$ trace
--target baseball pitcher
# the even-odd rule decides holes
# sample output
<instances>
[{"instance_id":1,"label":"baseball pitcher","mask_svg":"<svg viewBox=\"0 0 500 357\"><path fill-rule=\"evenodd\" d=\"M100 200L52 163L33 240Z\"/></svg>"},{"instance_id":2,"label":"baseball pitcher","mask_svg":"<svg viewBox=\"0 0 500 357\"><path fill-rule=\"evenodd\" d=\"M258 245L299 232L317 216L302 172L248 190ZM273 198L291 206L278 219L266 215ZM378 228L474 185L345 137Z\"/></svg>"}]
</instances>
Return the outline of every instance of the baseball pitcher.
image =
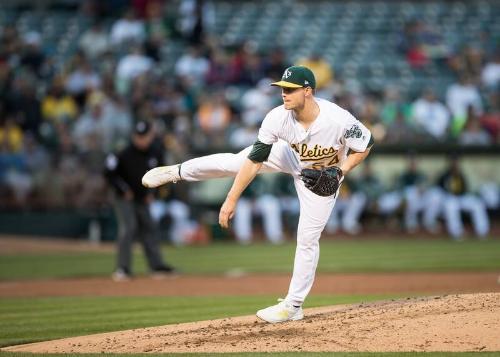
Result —
<instances>
[{"instance_id":1,"label":"baseball pitcher","mask_svg":"<svg viewBox=\"0 0 500 357\"><path fill-rule=\"evenodd\" d=\"M283 104L271 110L263 120L256 143L236 154L224 153L196 158L177 165L154 168L146 173L141 181L145 187L156 187L166 183L182 180L197 181L222 177L235 176L235 180L220 210L219 222L222 227L228 228L230 220L234 215L237 202L242 193L257 174L267 172L284 172L293 176L300 204L300 216L297 231L297 243L293 273L287 296L277 304L258 311L256 316L270 323L303 319L302 305L312 286L319 257L319 239L336 201L337 193L344 176L368 156L373 141L370 131L348 112L331 102L314 97L316 84L313 72L308 68L301 66L293 66L286 69L281 80L271 85L281 87Z\"/></svg>"}]
</instances>

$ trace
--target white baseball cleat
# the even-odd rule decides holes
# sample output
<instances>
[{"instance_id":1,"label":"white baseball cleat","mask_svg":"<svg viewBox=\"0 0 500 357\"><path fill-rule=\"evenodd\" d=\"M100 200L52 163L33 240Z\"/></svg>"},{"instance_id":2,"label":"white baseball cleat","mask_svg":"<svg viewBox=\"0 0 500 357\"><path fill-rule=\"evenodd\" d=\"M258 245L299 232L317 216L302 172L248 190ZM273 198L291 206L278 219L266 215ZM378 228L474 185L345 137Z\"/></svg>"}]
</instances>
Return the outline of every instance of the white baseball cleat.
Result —
<instances>
[{"instance_id":1,"label":"white baseball cleat","mask_svg":"<svg viewBox=\"0 0 500 357\"><path fill-rule=\"evenodd\" d=\"M143 186L150 188L157 187L170 182L175 183L181 180L180 173L180 166L178 163L177 165L167 166L162 166L154 168L145 173L142 178L142 182Z\"/></svg>"},{"instance_id":2,"label":"white baseball cleat","mask_svg":"<svg viewBox=\"0 0 500 357\"><path fill-rule=\"evenodd\" d=\"M303 319L303 311L302 307L295 307L290 303L282 299L278 299L279 303L261 310L257 311L256 315L261 319L269 323L276 323L288 321L295 321Z\"/></svg>"}]
</instances>

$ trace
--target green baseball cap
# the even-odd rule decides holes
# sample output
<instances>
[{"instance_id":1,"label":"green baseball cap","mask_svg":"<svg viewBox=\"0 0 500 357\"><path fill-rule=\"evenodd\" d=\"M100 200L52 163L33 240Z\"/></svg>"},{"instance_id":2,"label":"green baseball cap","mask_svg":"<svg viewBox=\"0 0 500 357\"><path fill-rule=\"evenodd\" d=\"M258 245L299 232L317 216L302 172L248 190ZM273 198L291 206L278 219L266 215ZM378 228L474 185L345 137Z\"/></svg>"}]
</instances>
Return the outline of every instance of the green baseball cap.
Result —
<instances>
[{"instance_id":1,"label":"green baseball cap","mask_svg":"<svg viewBox=\"0 0 500 357\"><path fill-rule=\"evenodd\" d=\"M309 68L302 66L293 66L286 69L283 74L281 81L275 82L270 85L277 86L287 88L293 88L310 87L314 89L316 86L316 82L315 77L313 73Z\"/></svg>"}]
</instances>

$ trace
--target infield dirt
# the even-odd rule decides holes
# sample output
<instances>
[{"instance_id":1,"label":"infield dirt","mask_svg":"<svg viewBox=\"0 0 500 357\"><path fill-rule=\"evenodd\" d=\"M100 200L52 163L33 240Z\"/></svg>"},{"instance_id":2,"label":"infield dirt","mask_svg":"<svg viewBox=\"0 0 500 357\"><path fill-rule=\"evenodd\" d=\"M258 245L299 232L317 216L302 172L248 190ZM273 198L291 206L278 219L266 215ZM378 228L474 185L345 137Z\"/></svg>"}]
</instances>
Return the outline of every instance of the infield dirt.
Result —
<instances>
[{"instance_id":1,"label":"infield dirt","mask_svg":"<svg viewBox=\"0 0 500 357\"><path fill-rule=\"evenodd\" d=\"M385 301L373 303L305 309L305 320L272 325L249 316L171 325L84 336L11 347L4 349L8 351L46 353L112 353L167 352L266 352L289 351L367 351L378 352L401 351L500 351L500 293L485 293L441 296Z\"/></svg>"}]
</instances>

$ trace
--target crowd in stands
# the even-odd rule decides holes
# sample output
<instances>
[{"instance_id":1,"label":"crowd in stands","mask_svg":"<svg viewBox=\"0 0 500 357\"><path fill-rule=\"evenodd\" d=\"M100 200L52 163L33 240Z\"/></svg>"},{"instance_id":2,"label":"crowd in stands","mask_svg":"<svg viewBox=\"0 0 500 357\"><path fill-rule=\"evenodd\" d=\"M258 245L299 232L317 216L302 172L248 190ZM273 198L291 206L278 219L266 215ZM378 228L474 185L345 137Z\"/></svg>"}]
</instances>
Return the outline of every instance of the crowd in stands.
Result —
<instances>
[{"instance_id":1,"label":"crowd in stands","mask_svg":"<svg viewBox=\"0 0 500 357\"><path fill-rule=\"evenodd\" d=\"M236 151L253 143L266 112L281 102L279 91L269 86L270 82L281 77L283 69L292 64L289 55L278 46L263 53L252 43L222 44L214 32L215 6L210 1L188 0L178 2L152 1L133 1L106 27L110 15L98 7L99 1L84 2L78 14L90 19L91 24L78 39L78 50L61 63L45 46L41 34L35 31L19 32L14 19L0 23L0 191L3 208L95 208L107 205L107 188L102 174L106 155L126 146L134 122L140 119L154 123L159 141L164 145L166 162L173 163L188 159L196 153L225 149ZM396 52L406 58L416 71L425 71L430 62L456 78L442 93L433 88L424 88L416 97L406 88L391 86L375 90L358 85L352 78L345 78L317 52L297 62L311 67L317 76L318 96L330 99L351 112L372 130L377 145L422 143L485 146L500 143L500 47L482 46L482 42L465 44L460 48L452 48L424 23L417 21L406 24ZM171 68L165 68L165 43L176 42L183 49ZM352 217L344 219L345 230L352 232L359 231ZM366 193L357 203L371 200L371 193ZM334 221L329 227L333 232L339 224ZM279 242L281 238L274 232L274 239ZM246 241L248 232L241 237Z\"/></svg>"}]
</instances>

